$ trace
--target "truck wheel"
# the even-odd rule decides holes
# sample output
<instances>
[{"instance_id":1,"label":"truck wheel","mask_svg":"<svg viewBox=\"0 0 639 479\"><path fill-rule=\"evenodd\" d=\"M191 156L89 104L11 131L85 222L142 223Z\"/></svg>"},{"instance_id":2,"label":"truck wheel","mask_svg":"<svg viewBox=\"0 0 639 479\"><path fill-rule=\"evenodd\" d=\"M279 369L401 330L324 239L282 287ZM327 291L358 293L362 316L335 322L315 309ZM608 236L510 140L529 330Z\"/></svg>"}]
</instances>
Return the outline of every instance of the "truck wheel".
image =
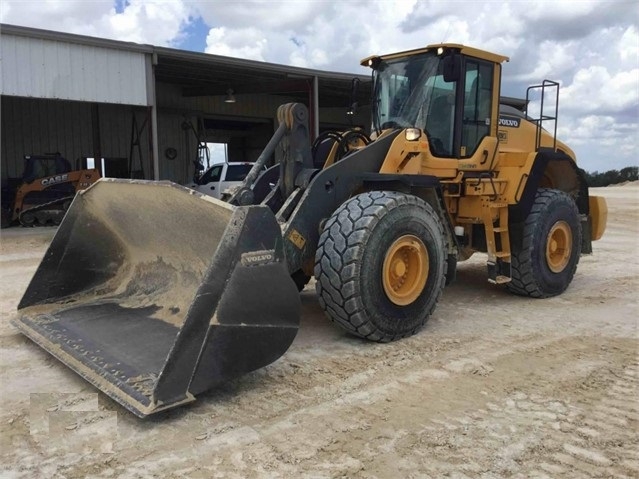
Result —
<instances>
[{"instance_id":1,"label":"truck wheel","mask_svg":"<svg viewBox=\"0 0 639 479\"><path fill-rule=\"evenodd\" d=\"M566 290L573 278L579 261L582 238L582 233L578 210L572 198L562 191L549 189L539 189L532 208L524 224L523 235L521 246L513 249L512 260L512 281L506 285L511 293L539 298L555 296Z\"/></svg>"},{"instance_id":2,"label":"truck wheel","mask_svg":"<svg viewBox=\"0 0 639 479\"><path fill-rule=\"evenodd\" d=\"M415 196L400 193L375 191L357 195L341 205L327 221L319 241L314 272L320 305L331 319L355 335L379 342L387 342L414 334L426 321L434 309L444 287L446 260L446 250L442 224L431 206Z\"/></svg>"}]
</instances>

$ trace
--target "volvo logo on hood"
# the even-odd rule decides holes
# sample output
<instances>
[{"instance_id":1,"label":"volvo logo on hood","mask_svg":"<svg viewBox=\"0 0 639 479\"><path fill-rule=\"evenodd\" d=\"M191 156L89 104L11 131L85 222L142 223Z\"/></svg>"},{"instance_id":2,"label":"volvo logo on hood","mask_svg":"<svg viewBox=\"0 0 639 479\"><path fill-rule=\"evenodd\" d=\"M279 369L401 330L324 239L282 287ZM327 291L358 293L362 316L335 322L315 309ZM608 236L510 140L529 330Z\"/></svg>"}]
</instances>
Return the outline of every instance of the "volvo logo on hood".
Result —
<instances>
[{"instance_id":1,"label":"volvo logo on hood","mask_svg":"<svg viewBox=\"0 0 639 479\"><path fill-rule=\"evenodd\" d=\"M502 127L519 128L520 124L520 118L508 116L500 116L499 119L499 126Z\"/></svg>"}]
</instances>

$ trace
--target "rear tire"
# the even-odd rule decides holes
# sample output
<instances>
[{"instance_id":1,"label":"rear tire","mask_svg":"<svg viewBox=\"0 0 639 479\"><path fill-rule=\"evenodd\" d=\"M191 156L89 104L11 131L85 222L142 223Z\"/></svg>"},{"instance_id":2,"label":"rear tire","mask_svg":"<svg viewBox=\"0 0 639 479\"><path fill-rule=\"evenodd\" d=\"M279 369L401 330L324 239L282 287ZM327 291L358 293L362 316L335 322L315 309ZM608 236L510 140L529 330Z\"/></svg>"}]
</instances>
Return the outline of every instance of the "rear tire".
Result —
<instances>
[{"instance_id":1,"label":"rear tire","mask_svg":"<svg viewBox=\"0 0 639 479\"><path fill-rule=\"evenodd\" d=\"M572 198L562 191L550 189L539 189L531 211L525 221L521 246L517 248L513 247L512 262L512 281L507 284L509 291L515 294L540 298L552 297L565 291L573 279L580 256L582 233L578 210Z\"/></svg>"},{"instance_id":2,"label":"rear tire","mask_svg":"<svg viewBox=\"0 0 639 479\"><path fill-rule=\"evenodd\" d=\"M386 342L412 335L424 324L434 309L444 287L446 262L446 249L442 224L432 207L417 197L400 193L375 191L357 195L340 206L328 220L319 240L315 268L316 286L320 304L331 320L355 335L375 341Z\"/></svg>"}]
</instances>

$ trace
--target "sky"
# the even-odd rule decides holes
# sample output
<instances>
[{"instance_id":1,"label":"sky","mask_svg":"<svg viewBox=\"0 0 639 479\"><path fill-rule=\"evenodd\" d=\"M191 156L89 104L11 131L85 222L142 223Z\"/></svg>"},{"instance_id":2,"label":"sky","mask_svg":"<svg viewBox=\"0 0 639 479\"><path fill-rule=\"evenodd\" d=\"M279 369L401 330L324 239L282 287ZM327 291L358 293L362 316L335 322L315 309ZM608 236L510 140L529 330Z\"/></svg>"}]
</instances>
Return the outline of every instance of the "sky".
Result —
<instances>
[{"instance_id":1,"label":"sky","mask_svg":"<svg viewBox=\"0 0 639 479\"><path fill-rule=\"evenodd\" d=\"M576 1L562 0L515 1L317 0L262 1L251 0L3 0L0 4L0 22L31 27L302 67L350 73L369 74L369 70L358 64L366 56L413 49L439 42L460 43L510 56L510 61L503 66L502 95L524 98L527 86L549 78L561 84L559 104L558 137L575 151L580 168L593 172L639 165L639 0Z\"/></svg>"}]
</instances>

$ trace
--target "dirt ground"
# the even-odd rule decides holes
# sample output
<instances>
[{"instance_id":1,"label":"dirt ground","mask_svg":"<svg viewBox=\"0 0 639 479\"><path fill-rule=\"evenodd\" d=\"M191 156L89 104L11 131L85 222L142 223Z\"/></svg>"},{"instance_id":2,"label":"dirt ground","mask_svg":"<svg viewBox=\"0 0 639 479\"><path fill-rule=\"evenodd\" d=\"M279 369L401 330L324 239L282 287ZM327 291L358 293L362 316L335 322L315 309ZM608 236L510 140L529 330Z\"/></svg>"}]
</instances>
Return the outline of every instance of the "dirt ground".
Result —
<instances>
[{"instance_id":1,"label":"dirt ground","mask_svg":"<svg viewBox=\"0 0 639 479\"><path fill-rule=\"evenodd\" d=\"M79 478L90 477L171 478L320 477L375 478L421 477L486 478L639 477L639 373L638 332L639 304L639 183L595 190L607 198L610 212L606 236L594 244L594 255L583 256L570 289L559 297L543 300L516 297L485 281L485 258L481 254L460 265L457 282L446 288L443 298L424 330L412 338L385 345L368 343L350 336L324 318L311 285L302 293L303 315L300 331L290 350L276 363L199 397L194 404L144 420L134 417L18 333L10 323L19 300L54 233L53 228L3 230L0 252L0 455L0 478Z\"/></svg>"}]
</instances>

